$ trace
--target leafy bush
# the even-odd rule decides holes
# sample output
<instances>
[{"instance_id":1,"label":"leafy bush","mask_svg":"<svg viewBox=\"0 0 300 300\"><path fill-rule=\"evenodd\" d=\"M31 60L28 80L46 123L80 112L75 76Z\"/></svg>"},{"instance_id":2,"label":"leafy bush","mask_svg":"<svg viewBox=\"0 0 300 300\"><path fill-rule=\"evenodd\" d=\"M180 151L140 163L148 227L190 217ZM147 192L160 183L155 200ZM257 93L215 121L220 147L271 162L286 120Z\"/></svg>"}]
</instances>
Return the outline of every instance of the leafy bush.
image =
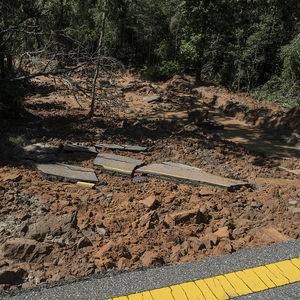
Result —
<instances>
[{"instance_id":1,"label":"leafy bush","mask_svg":"<svg viewBox=\"0 0 300 300\"><path fill-rule=\"evenodd\" d=\"M254 98L260 100L265 100L276 104L288 110L292 109L292 108L300 105L300 87L297 83L289 81L285 78L276 76L273 76L267 83L260 87L255 90L251 95Z\"/></svg>"},{"instance_id":2,"label":"leafy bush","mask_svg":"<svg viewBox=\"0 0 300 300\"><path fill-rule=\"evenodd\" d=\"M147 68L143 71L142 78L146 80L157 81L165 81L171 78L175 75L180 75L182 74L182 70L179 65L178 63L170 61L164 61L161 63Z\"/></svg>"}]
</instances>

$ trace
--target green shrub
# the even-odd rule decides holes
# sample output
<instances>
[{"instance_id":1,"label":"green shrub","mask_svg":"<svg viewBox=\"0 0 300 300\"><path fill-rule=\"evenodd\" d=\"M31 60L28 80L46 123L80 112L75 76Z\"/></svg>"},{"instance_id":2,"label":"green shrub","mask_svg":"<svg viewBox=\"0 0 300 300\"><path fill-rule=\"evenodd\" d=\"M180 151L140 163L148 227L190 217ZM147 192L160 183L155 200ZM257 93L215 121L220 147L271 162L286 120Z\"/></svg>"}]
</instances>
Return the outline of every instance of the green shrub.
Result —
<instances>
[{"instance_id":1,"label":"green shrub","mask_svg":"<svg viewBox=\"0 0 300 300\"><path fill-rule=\"evenodd\" d=\"M175 75L180 75L182 74L182 70L179 65L178 63L170 61L164 61L159 64L150 67L145 69L143 72L142 77L144 80L159 81L165 81L171 78Z\"/></svg>"},{"instance_id":2,"label":"green shrub","mask_svg":"<svg viewBox=\"0 0 300 300\"><path fill-rule=\"evenodd\" d=\"M295 107L300 105L300 86L296 82L292 82L283 77L273 76L267 83L253 91L251 95L254 99L267 101L272 102L279 106L283 107L284 109L289 110Z\"/></svg>"}]
</instances>

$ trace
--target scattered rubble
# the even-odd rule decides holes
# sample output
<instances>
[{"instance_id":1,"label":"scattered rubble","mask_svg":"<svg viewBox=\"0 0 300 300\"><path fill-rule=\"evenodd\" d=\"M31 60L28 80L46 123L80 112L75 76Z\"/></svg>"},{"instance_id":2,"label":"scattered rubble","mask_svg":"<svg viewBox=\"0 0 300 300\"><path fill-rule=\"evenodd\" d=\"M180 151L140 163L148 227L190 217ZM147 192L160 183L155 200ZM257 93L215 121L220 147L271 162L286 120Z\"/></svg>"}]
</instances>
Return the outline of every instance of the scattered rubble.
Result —
<instances>
[{"instance_id":1,"label":"scattered rubble","mask_svg":"<svg viewBox=\"0 0 300 300\"><path fill-rule=\"evenodd\" d=\"M4 148L0 169L0 289L31 287L41 283L79 277L119 268L125 269L165 264L176 264L234 252L242 248L263 246L300 237L300 177L296 171L300 169L299 157L280 157L257 151L250 151L240 144L223 139L222 133L211 128L187 125L187 108L197 104L199 109L210 109L209 118L214 118L218 123L218 115L224 113L217 108L229 101L236 102L235 96L216 86L206 86L195 88L189 80L181 78L150 86L137 79L129 84L119 79L123 88L122 108L125 116L115 110L113 105L104 113L103 106L96 109L97 118L91 122L82 116L70 98L60 95L61 99L69 99L67 110L44 111L32 108L37 100L33 97L28 98L30 114L41 116L50 131L28 131L29 137L39 142L28 141L29 157L21 156L20 148ZM167 181L147 176L146 172L136 172L141 168L147 168L156 164L193 166L212 176L217 176L230 183L238 184L240 188L229 191L216 186L187 185L185 181ZM128 149L115 149L102 147L100 155L93 151L62 151L62 145L75 145L88 149L93 145L141 145L148 150L137 152ZM133 163L120 174L110 166L110 173L106 164L108 156L117 159L125 156ZM227 113L239 118L247 113L240 107L223 105ZM26 122L32 122L30 115L12 128L12 132L26 133ZM141 95L146 96L148 92L164 95L160 102L141 101ZM38 155L51 155L56 163L47 163ZM278 109L264 104L269 113L278 113ZM76 185L78 181L92 184L93 188ZM252 110L258 109L261 103L252 102ZM286 125L282 111L279 123ZM65 175L54 172L61 167ZM293 113L286 116L290 119L298 117ZM100 183L103 193L96 189ZM107 93L115 88L107 86ZM111 128L109 135L105 133L107 128ZM178 176L186 177L180 170ZM20 153L20 161L14 158ZM66 120L66 111L71 116ZM50 92L49 101L54 97Z\"/></svg>"}]
</instances>

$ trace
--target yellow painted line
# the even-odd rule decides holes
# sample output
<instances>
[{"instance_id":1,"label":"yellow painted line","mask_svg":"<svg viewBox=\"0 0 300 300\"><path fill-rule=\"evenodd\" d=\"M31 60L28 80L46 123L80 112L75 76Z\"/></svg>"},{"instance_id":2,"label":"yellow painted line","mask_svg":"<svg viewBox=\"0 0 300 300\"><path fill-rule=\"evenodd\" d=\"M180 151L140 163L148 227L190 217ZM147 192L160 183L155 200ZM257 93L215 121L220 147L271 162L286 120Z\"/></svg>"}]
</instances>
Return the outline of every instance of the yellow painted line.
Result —
<instances>
[{"instance_id":1,"label":"yellow painted line","mask_svg":"<svg viewBox=\"0 0 300 300\"><path fill-rule=\"evenodd\" d=\"M299 270L300 268L300 258L298 259L299 258L295 258L290 260L293 265L295 265Z\"/></svg>"},{"instance_id":2,"label":"yellow painted line","mask_svg":"<svg viewBox=\"0 0 300 300\"><path fill-rule=\"evenodd\" d=\"M192 180L197 181L213 184L217 184L223 186L229 187L232 185L224 184L220 183L211 181L202 180L194 178L186 177L172 174L155 171L142 169L144 170L142 171L164 175L170 176L171 177L175 177L179 178Z\"/></svg>"},{"instance_id":3,"label":"yellow painted line","mask_svg":"<svg viewBox=\"0 0 300 300\"><path fill-rule=\"evenodd\" d=\"M168 300L174 300L174 297L172 296L172 292L170 288L168 286L167 288L163 288L150 291L151 295L153 300L163 300L161 299Z\"/></svg>"},{"instance_id":4,"label":"yellow painted line","mask_svg":"<svg viewBox=\"0 0 300 300\"><path fill-rule=\"evenodd\" d=\"M244 270L204 279L163 288L143 292L106 300L223 300L249 294L284 285L300 281L300 258L293 258L295 259L288 260Z\"/></svg>"},{"instance_id":5,"label":"yellow painted line","mask_svg":"<svg viewBox=\"0 0 300 300\"><path fill-rule=\"evenodd\" d=\"M215 295L215 299L227 299L229 298L227 293L225 292L226 288L224 287L227 287L227 290L231 289L231 292L233 296L237 296L233 288L228 281L224 276L216 276L216 277L204 279L204 281L213 293Z\"/></svg>"},{"instance_id":6,"label":"yellow painted line","mask_svg":"<svg viewBox=\"0 0 300 300\"><path fill-rule=\"evenodd\" d=\"M186 295L189 300L206 300L202 292L194 282L190 282L186 283L180 284L181 288L183 289Z\"/></svg>"},{"instance_id":7,"label":"yellow painted line","mask_svg":"<svg viewBox=\"0 0 300 300\"><path fill-rule=\"evenodd\" d=\"M238 295L240 296L249 294L253 292L237 275L236 273L229 273L224 275L226 278L230 283L233 287Z\"/></svg>"},{"instance_id":8,"label":"yellow painted line","mask_svg":"<svg viewBox=\"0 0 300 300\"><path fill-rule=\"evenodd\" d=\"M240 279L244 281L245 284L254 292L261 291L267 289L268 289L268 287L256 274L252 269L247 269L247 270L236 272L236 274Z\"/></svg>"},{"instance_id":9,"label":"yellow painted line","mask_svg":"<svg viewBox=\"0 0 300 300\"><path fill-rule=\"evenodd\" d=\"M78 181L77 184L78 185L86 186L90 187L94 187L96 185L94 183L82 182Z\"/></svg>"},{"instance_id":10,"label":"yellow painted line","mask_svg":"<svg viewBox=\"0 0 300 300\"><path fill-rule=\"evenodd\" d=\"M103 165L104 168L109 169L120 171L130 173L132 173L132 171L120 169L112 167L104 166Z\"/></svg>"},{"instance_id":11,"label":"yellow painted line","mask_svg":"<svg viewBox=\"0 0 300 300\"><path fill-rule=\"evenodd\" d=\"M172 294L174 299L177 300L188 300L187 296L183 289L180 285L175 285L170 287L171 289Z\"/></svg>"}]
</instances>

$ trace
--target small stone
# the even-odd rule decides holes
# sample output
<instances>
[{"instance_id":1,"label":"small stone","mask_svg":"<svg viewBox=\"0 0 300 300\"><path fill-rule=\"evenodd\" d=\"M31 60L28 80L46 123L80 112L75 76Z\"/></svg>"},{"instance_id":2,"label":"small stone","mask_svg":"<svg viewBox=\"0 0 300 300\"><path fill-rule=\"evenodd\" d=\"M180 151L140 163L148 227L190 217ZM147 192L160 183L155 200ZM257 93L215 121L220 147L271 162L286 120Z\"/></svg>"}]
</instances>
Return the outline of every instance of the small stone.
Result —
<instances>
[{"instance_id":1,"label":"small stone","mask_svg":"<svg viewBox=\"0 0 300 300\"><path fill-rule=\"evenodd\" d=\"M158 216L156 212L154 211L149 211L151 212L147 213L140 218L140 226L145 226L146 224L149 228L150 223L152 223L156 221L157 219L158 221Z\"/></svg>"},{"instance_id":2,"label":"small stone","mask_svg":"<svg viewBox=\"0 0 300 300\"><path fill-rule=\"evenodd\" d=\"M9 177L4 178L4 182L5 181L20 182L18 181L22 180L22 175L18 174L13 174L11 175L7 176Z\"/></svg>"},{"instance_id":3,"label":"small stone","mask_svg":"<svg viewBox=\"0 0 300 300\"><path fill-rule=\"evenodd\" d=\"M219 229L215 232L214 233L215 235L221 239L224 238L229 238L229 233L228 228L229 227L225 226Z\"/></svg>"},{"instance_id":4,"label":"small stone","mask_svg":"<svg viewBox=\"0 0 300 300\"><path fill-rule=\"evenodd\" d=\"M79 240L77 244L77 248L80 249L85 247L92 246L92 244L90 240L86 237L85 236L83 237Z\"/></svg>"},{"instance_id":5,"label":"small stone","mask_svg":"<svg viewBox=\"0 0 300 300\"><path fill-rule=\"evenodd\" d=\"M18 216L20 220L24 221L32 217L31 216L27 211L22 211Z\"/></svg>"},{"instance_id":6,"label":"small stone","mask_svg":"<svg viewBox=\"0 0 300 300\"><path fill-rule=\"evenodd\" d=\"M257 208L258 206L259 205L255 202L251 202L251 207L253 208Z\"/></svg>"},{"instance_id":7,"label":"small stone","mask_svg":"<svg viewBox=\"0 0 300 300\"><path fill-rule=\"evenodd\" d=\"M131 260L124 257L120 258L117 264L117 267L120 269L126 269L130 267L132 263Z\"/></svg>"},{"instance_id":8,"label":"small stone","mask_svg":"<svg viewBox=\"0 0 300 300\"><path fill-rule=\"evenodd\" d=\"M146 251L141 258L142 265L145 266L155 266L160 265L164 263L162 258L156 253L152 251Z\"/></svg>"},{"instance_id":9,"label":"small stone","mask_svg":"<svg viewBox=\"0 0 300 300\"><path fill-rule=\"evenodd\" d=\"M201 189L199 193L199 196L204 197L211 196L215 194L214 189L206 187L205 187L201 188Z\"/></svg>"},{"instance_id":10,"label":"small stone","mask_svg":"<svg viewBox=\"0 0 300 300\"><path fill-rule=\"evenodd\" d=\"M193 248L196 248L196 250L201 250L206 248L206 246L204 242L195 237L190 237L188 240Z\"/></svg>"},{"instance_id":11,"label":"small stone","mask_svg":"<svg viewBox=\"0 0 300 300\"><path fill-rule=\"evenodd\" d=\"M265 234L271 238L276 242L279 243L281 242L293 240L292 238L279 232L274 228L266 228L268 229L264 229L264 234Z\"/></svg>"},{"instance_id":12,"label":"small stone","mask_svg":"<svg viewBox=\"0 0 300 300\"><path fill-rule=\"evenodd\" d=\"M288 203L288 205L292 206L296 206L298 202L297 200L290 200Z\"/></svg>"},{"instance_id":13,"label":"small stone","mask_svg":"<svg viewBox=\"0 0 300 300\"><path fill-rule=\"evenodd\" d=\"M103 228L97 227L97 231L99 234L104 236L107 235L107 232L105 228Z\"/></svg>"},{"instance_id":14,"label":"small stone","mask_svg":"<svg viewBox=\"0 0 300 300\"><path fill-rule=\"evenodd\" d=\"M156 198L155 195L152 195L141 201L139 202L141 203L150 208L150 209L154 209L158 207L160 203Z\"/></svg>"},{"instance_id":15,"label":"small stone","mask_svg":"<svg viewBox=\"0 0 300 300\"><path fill-rule=\"evenodd\" d=\"M154 101L158 101L161 100L161 96L149 96L147 97L143 97L143 101L145 101L149 103Z\"/></svg>"},{"instance_id":16,"label":"small stone","mask_svg":"<svg viewBox=\"0 0 300 300\"><path fill-rule=\"evenodd\" d=\"M137 183L144 183L148 182L148 178L144 176L137 176L139 177L134 177L132 180L132 182Z\"/></svg>"},{"instance_id":17,"label":"small stone","mask_svg":"<svg viewBox=\"0 0 300 300\"><path fill-rule=\"evenodd\" d=\"M293 214L297 214L300 213L300 207L296 207L298 208L294 208L292 211Z\"/></svg>"},{"instance_id":18,"label":"small stone","mask_svg":"<svg viewBox=\"0 0 300 300\"><path fill-rule=\"evenodd\" d=\"M201 212L198 210L186 210L181 212L173 214L172 214L171 218L172 217L175 223L175 225L182 223L185 223L192 220L194 223L199 224L201 223Z\"/></svg>"},{"instance_id":19,"label":"small stone","mask_svg":"<svg viewBox=\"0 0 300 300\"><path fill-rule=\"evenodd\" d=\"M219 238L216 234L212 233L207 233L206 236L215 246L219 241Z\"/></svg>"}]
</instances>

